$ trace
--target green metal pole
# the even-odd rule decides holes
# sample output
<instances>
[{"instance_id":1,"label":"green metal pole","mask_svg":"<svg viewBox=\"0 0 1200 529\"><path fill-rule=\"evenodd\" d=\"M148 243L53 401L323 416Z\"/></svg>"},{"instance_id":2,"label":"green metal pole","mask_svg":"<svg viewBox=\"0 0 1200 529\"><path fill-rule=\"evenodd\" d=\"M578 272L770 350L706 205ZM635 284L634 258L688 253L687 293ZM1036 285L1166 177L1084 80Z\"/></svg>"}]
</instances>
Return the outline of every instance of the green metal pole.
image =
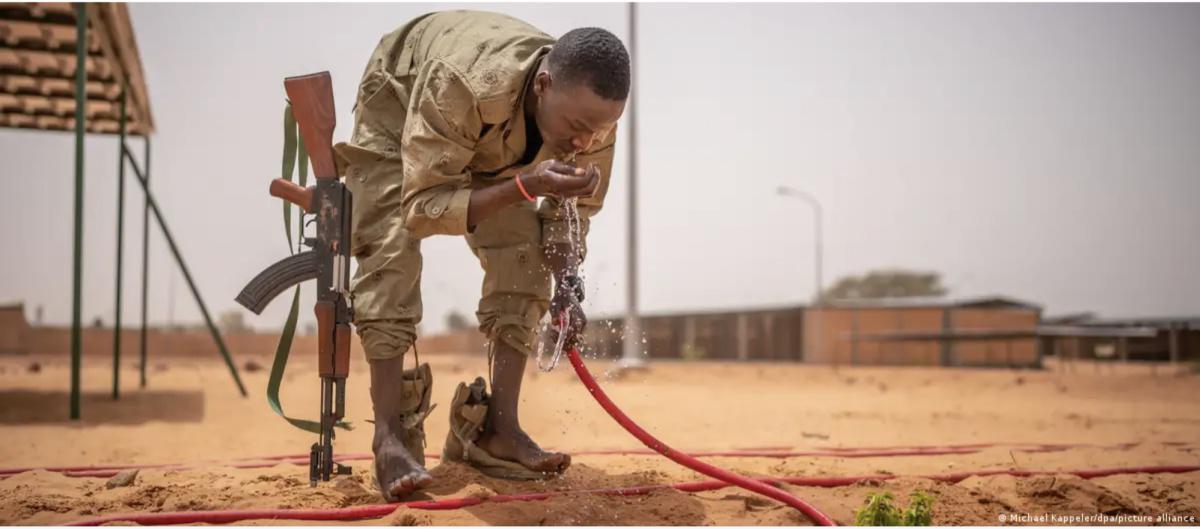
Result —
<instances>
[{"instance_id":1,"label":"green metal pole","mask_svg":"<svg viewBox=\"0 0 1200 529\"><path fill-rule=\"evenodd\" d=\"M81 321L82 243L83 229L84 155L86 87L87 32L87 17L86 4L75 3L77 38L76 42L75 133L75 185L74 208L72 317L71 344L71 375L70 420L80 419Z\"/></svg>"},{"instance_id":2,"label":"green metal pole","mask_svg":"<svg viewBox=\"0 0 1200 529\"><path fill-rule=\"evenodd\" d=\"M147 357L147 304L148 282L148 246L150 226L149 219L149 190L150 166L150 137L148 132L144 132L144 139L146 170L144 186L146 193L143 216L143 243L142 262L141 309L140 347L140 387L145 388L147 384L146 369ZM124 153L124 144L122 148Z\"/></svg>"},{"instance_id":3,"label":"green metal pole","mask_svg":"<svg viewBox=\"0 0 1200 529\"><path fill-rule=\"evenodd\" d=\"M122 286L123 266L123 226L125 197L124 158L119 151L118 175L117 241L116 246L115 312L114 323L113 354L113 382L112 397L114 401L119 399L119 382L121 347ZM127 86L122 87L119 124L119 148L124 149L126 134Z\"/></svg>"},{"instance_id":4,"label":"green metal pole","mask_svg":"<svg viewBox=\"0 0 1200 529\"><path fill-rule=\"evenodd\" d=\"M124 155L138 180L142 185L154 216L164 235L170 249L201 311L211 335L212 336L230 371L239 390L243 396L247 396L247 392L241 380L236 367L210 315L199 291L185 263L169 230L159 207L149 192L146 181L141 170L128 149L123 149Z\"/></svg>"}]
</instances>

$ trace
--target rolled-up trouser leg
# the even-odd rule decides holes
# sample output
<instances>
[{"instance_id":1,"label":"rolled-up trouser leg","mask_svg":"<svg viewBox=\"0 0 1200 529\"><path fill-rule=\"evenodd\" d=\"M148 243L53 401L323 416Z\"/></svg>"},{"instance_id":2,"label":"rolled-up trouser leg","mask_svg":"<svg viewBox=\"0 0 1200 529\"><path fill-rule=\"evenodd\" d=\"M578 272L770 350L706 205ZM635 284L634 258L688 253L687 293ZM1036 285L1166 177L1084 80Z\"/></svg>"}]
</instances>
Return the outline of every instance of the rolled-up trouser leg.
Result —
<instances>
[{"instance_id":1,"label":"rolled-up trouser leg","mask_svg":"<svg viewBox=\"0 0 1200 529\"><path fill-rule=\"evenodd\" d=\"M480 331L491 340L499 340L528 355L534 354L534 334L539 320L548 308L551 285L551 274L544 262L541 246L541 221L530 203L521 203L504 209L477 226L475 232L467 236L470 247L479 260L484 271L482 294L477 313Z\"/></svg>"},{"instance_id":2,"label":"rolled-up trouser leg","mask_svg":"<svg viewBox=\"0 0 1200 529\"><path fill-rule=\"evenodd\" d=\"M408 351L416 339L416 328L422 317L420 282L422 263L419 240L408 237L407 231L398 226L392 236L366 243L367 249L358 255L358 269L351 283L355 316L355 326L360 337L365 355L368 360L399 357Z\"/></svg>"},{"instance_id":3,"label":"rolled-up trouser leg","mask_svg":"<svg viewBox=\"0 0 1200 529\"><path fill-rule=\"evenodd\" d=\"M356 211L366 208L359 220L359 231L354 233L352 251L359 266L350 286L354 299L355 325L372 372L372 402L375 412L377 444L384 433L399 438L409 453L421 466L425 464L425 439L424 421L431 411L432 374L429 364L423 363L411 369L403 370L405 354L412 349L416 339L416 327L422 316L420 281L422 262L419 239L412 237L397 216L380 216L379 194L355 193ZM361 168L351 165L351 171L381 171L384 167L377 164Z\"/></svg>"},{"instance_id":4,"label":"rolled-up trouser leg","mask_svg":"<svg viewBox=\"0 0 1200 529\"><path fill-rule=\"evenodd\" d=\"M422 264L420 241L403 227L401 201L405 169L399 146L407 115L407 96L402 85L381 65L388 49L381 45L372 56L361 80L354 108L355 117L350 140L334 146L337 168L353 198L351 253L359 264L351 283L355 325L371 369L371 397L375 412L376 444L390 435L399 438L409 453L423 466L425 437L423 423L431 409L432 374L428 364L421 364L412 369L404 370L404 355L416 341L416 328L422 317L420 282Z\"/></svg>"},{"instance_id":5,"label":"rolled-up trouser leg","mask_svg":"<svg viewBox=\"0 0 1200 529\"><path fill-rule=\"evenodd\" d=\"M340 172L345 175L345 184L353 196L352 240L351 254L357 259L358 269L350 283L356 325L368 359L391 358L403 354L415 340L416 325L420 322L422 313L420 282L422 262L419 238L414 237L404 228L401 203L404 167L399 147L407 116L406 103L397 91L400 86L389 73L369 65L360 83L355 109L355 118L350 140L334 147Z\"/></svg>"},{"instance_id":6,"label":"rolled-up trouser leg","mask_svg":"<svg viewBox=\"0 0 1200 529\"><path fill-rule=\"evenodd\" d=\"M371 395L376 412L377 434L381 423L387 425L389 434L399 437L410 454L423 465L425 437L423 423L431 408L432 375L428 364L421 364L412 369L402 370L404 355L412 348L416 338L416 328L422 317L420 282L422 263L419 240L404 228L399 211L398 199L402 177L398 162L375 158L364 151L346 147L341 152L348 155L347 185L354 194L355 210L351 252L357 260L358 268L350 283L356 327L366 357L371 364L373 386ZM386 376L377 376L376 370L386 371Z\"/></svg>"}]
</instances>

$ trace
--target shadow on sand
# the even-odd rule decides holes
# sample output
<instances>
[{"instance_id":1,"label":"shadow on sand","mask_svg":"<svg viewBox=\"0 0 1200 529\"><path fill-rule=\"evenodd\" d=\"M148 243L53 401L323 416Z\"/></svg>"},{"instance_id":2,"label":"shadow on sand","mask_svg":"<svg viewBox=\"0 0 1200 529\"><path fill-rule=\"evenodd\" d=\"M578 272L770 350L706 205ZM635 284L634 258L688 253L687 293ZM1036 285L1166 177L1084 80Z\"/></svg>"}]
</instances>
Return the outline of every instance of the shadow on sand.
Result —
<instances>
[{"instance_id":1,"label":"shadow on sand","mask_svg":"<svg viewBox=\"0 0 1200 529\"><path fill-rule=\"evenodd\" d=\"M179 422L199 422L204 419L205 405L203 392L198 390L144 390L123 392L119 400L113 400L109 392L84 392L81 396L82 424L140 424L152 421ZM74 425L81 424L69 420L70 400L68 391L18 390L0 390L0 425Z\"/></svg>"}]
</instances>

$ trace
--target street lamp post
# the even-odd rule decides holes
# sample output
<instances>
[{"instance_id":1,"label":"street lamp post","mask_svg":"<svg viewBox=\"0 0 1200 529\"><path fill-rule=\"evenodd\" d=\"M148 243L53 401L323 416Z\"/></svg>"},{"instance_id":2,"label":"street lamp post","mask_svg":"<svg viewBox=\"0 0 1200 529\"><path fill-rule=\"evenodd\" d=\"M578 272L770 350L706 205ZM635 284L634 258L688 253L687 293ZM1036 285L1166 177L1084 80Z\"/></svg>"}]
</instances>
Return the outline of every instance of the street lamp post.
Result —
<instances>
[{"instance_id":1,"label":"street lamp post","mask_svg":"<svg viewBox=\"0 0 1200 529\"><path fill-rule=\"evenodd\" d=\"M812 305L816 309L822 302L821 296L823 286L822 273L823 264L822 239L822 209L818 201L811 194L785 186L779 186L776 191L778 195L798 198L809 204L812 208L814 216L814 257L815 281ZM804 333L813 332L812 340L814 351L821 348L820 312L818 307L818 311L814 314L813 329L807 330ZM810 351L802 350L804 357L809 356ZM837 362L835 357L833 366L837 369Z\"/></svg>"},{"instance_id":2,"label":"street lamp post","mask_svg":"<svg viewBox=\"0 0 1200 529\"><path fill-rule=\"evenodd\" d=\"M815 285L813 300L814 305L819 304L823 286L822 275L823 262L822 239L822 209L819 202L811 194L785 186L780 186L776 189L778 195L798 198L806 202L812 207L814 215L814 251Z\"/></svg>"},{"instance_id":3,"label":"street lamp post","mask_svg":"<svg viewBox=\"0 0 1200 529\"><path fill-rule=\"evenodd\" d=\"M642 335L641 324L638 308L637 199L637 145L636 136L637 126L635 110L637 102L636 95L636 74L633 83L626 112L629 147L628 170L628 193L629 205L627 225L627 295L622 356L618 363L619 369L637 369L644 368L646 363L643 357L644 349L641 339ZM636 38L637 34L636 11L636 3L630 2L628 6L629 28L628 49L631 61L631 69L636 69Z\"/></svg>"}]
</instances>

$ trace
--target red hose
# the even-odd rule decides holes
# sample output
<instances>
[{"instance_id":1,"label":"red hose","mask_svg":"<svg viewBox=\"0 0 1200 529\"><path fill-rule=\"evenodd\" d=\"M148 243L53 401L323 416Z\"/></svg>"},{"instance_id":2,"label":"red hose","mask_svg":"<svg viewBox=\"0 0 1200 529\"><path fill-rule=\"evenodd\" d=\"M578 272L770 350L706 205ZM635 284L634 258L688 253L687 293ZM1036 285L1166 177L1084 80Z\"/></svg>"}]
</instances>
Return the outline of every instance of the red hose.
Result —
<instances>
[{"instance_id":1,"label":"red hose","mask_svg":"<svg viewBox=\"0 0 1200 529\"><path fill-rule=\"evenodd\" d=\"M858 458L877 457L920 456L976 453L978 449L942 449L940 450L891 450L848 452L826 451L705 451L689 453L693 457L757 457L761 458L826 457ZM61 473L67 477L86 477L105 478L114 476L123 470L132 469L167 469L174 470L190 468L188 464L161 464L155 465L103 466L28 468L0 470L0 480L25 471L42 470ZM307 456L276 456L263 458L257 461L248 459L229 461L220 464L227 467L240 469L267 468L280 464L293 464L306 465L310 463ZM657 451L641 449L603 449L572 452L571 456L600 455L657 455ZM366 460L373 460L373 454L344 454L334 458L339 462ZM438 455L429 453L426 458L437 459Z\"/></svg>"},{"instance_id":2,"label":"red hose","mask_svg":"<svg viewBox=\"0 0 1200 529\"><path fill-rule=\"evenodd\" d=\"M683 483L572 491L555 491L536 493L414 501L343 508L294 510L290 509L263 509L121 514L96 517L65 524L69 526L92 526L115 522L131 522L143 525L160 525L194 523L232 523L246 520L259 519L322 521L345 521L383 517L402 507L424 510L452 510L489 502L536 501L568 494L596 494L626 496L644 494L669 488L691 493L721 489L732 485L719 479ZM1200 466L1148 466L1140 467L1074 470L1018 470L998 469L960 472L948 474L918 475L914 477L954 483L972 476L1006 474L1021 477L1046 474L1071 474L1086 479L1132 473L1178 473L1200 471ZM877 475L814 477L763 477L754 481L770 484L785 483L798 486L839 487L867 480L885 481L901 476L879 474Z\"/></svg>"},{"instance_id":3,"label":"red hose","mask_svg":"<svg viewBox=\"0 0 1200 529\"><path fill-rule=\"evenodd\" d=\"M824 457L859 458L911 456L952 455L976 453L984 448L999 446L1015 446L1014 451L1025 452L1048 452L1064 450L1075 447L1089 447L1113 449L1127 449L1142 443L1127 442L1108 445L1081 443L1059 444L1031 443L986 443L951 445L928 445L881 447L824 447L817 450L794 451L783 448L738 449L725 451L704 451L690 452L691 457L754 457L769 458ZM62 473L69 477L110 477L125 469L183 469L196 467L200 464L168 463L164 464L135 464L44 467L31 467L0 469L0 479L24 472L39 470ZM241 457L225 461L216 460L201 462L236 468L264 468L284 463L308 465L309 457L306 453ZM659 453L648 449L600 449L571 452L571 456L606 455L653 455ZM339 462L374 459L371 454L352 453L334 457ZM1190 444L1182 441L1161 441L1162 445L1177 446ZM437 459L438 454L427 454L426 458Z\"/></svg>"},{"instance_id":4,"label":"red hose","mask_svg":"<svg viewBox=\"0 0 1200 529\"><path fill-rule=\"evenodd\" d=\"M635 423L613 403L588 371L578 351L573 348L568 351L568 357L579 378L604 410L632 435L652 450L688 468L717 479L713 481L586 491L578 492L622 495L641 494L668 487L690 492L714 489L734 485L782 502L799 510L819 525L837 525L829 517L799 498L776 487L779 483L828 487L844 485L867 479L886 480L896 477L891 475L809 478L748 478L703 462L690 455L675 450L658 440ZM539 500L572 492L562 491L515 495L496 495L485 498L472 497L438 501L421 501L336 509L296 510L256 510L198 511L107 516L80 521L68 525L94 525L117 521L131 521L143 524L226 523L249 519L285 519L322 521L373 518L385 515L402 506L418 509L455 509L490 501L498 502ZM955 482L973 475L1009 474L1019 476L1049 473L1071 473L1086 478L1133 472L1188 472L1200 469L1192 466L1136 467L1129 469L1104 469L1073 471L1043 471L989 470L923 477ZM842 457L955 454L970 453L994 443L935 447L885 447L881 449L827 448L822 455L835 455ZM250 468L299 459L304 456L270 456L262 458L276 463L235 462L236 467ZM746 456L781 457L781 452L769 450L708 453ZM1028 444L1023 451L1050 451L1066 449L1073 445ZM109 472L118 467L89 467L85 469L63 469L77 474ZM144 465L137 468L170 467L174 465ZM617 453L630 451L600 451L604 453ZM1126 443L1124 449L1137 443Z\"/></svg>"},{"instance_id":5,"label":"red hose","mask_svg":"<svg viewBox=\"0 0 1200 529\"><path fill-rule=\"evenodd\" d=\"M916 456L975 453L976 449L945 449L936 451L922 450L894 450L849 452L827 451L703 451L690 453L694 457L756 457L767 458L822 457L862 458L873 457ZM0 479L24 472L38 470L63 473L66 477L111 477L123 470L132 469L167 469L174 470L192 468L199 465L177 464L154 464L62 467L36 467L5 469L0 470ZM258 459L248 458L216 463L222 466L241 469L264 468L286 463L305 465L309 463L308 456L289 456L266 456ZM654 455L658 453L652 450L640 449L602 449L571 452L571 456L604 455ZM344 454L334 458L339 462L374 459L371 454ZM427 453L426 458L436 459L440 456Z\"/></svg>"},{"instance_id":6,"label":"red hose","mask_svg":"<svg viewBox=\"0 0 1200 529\"><path fill-rule=\"evenodd\" d=\"M844 457L860 457L856 455L846 456L841 452L879 452L884 456L889 456L888 451L901 451L917 453L928 451L961 450L973 450L1001 446L1013 446L1022 451L1030 450L1059 449L1082 447L1125 449L1142 444L1141 441L1116 443L1109 445L1089 443L1053 443L1003 442L939 445L880 446L854 447L816 446L813 450L800 452L791 451L793 446L758 447L736 448L722 452L697 452L706 455L730 454L730 457L759 452L772 454L825 455ZM642 453L653 454L658 452L623 449L600 449L572 453L572 455L625 455ZM262 460L301 459L307 462L309 453L296 453L292 454L240 457L235 460ZM1160 445L1178 446L1193 444L1186 441L1158 441ZM354 454L348 457L371 457L366 454ZM9 471L0 469L0 475ZM426 457L437 457L433 455Z\"/></svg>"},{"instance_id":7,"label":"red hose","mask_svg":"<svg viewBox=\"0 0 1200 529\"><path fill-rule=\"evenodd\" d=\"M978 449L958 449L950 448L933 451L918 448L903 450L860 450L850 451L828 450L799 451L755 450L710 451L691 452L692 457L751 457L774 458L809 457L831 457L854 458L962 454L978 452ZM110 477L125 469L182 469L199 466L180 463L166 464L96 465L52 467L33 467L0 469L0 479L24 472L39 470L62 473L69 477ZM283 463L308 465L309 459L307 455L290 455L284 455L240 458L236 460L213 463L234 468L264 468ZM659 452L645 449L600 449L571 452L571 456L606 455L654 455ZM335 460L341 462L374 459L371 454L352 453L336 456ZM427 454L425 458L438 459L438 454Z\"/></svg>"},{"instance_id":8,"label":"red hose","mask_svg":"<svg viewBox=\"0 0 1200 529\"><path fill-rule=\"evenodd\" d=\"M828 516L790 493L763 483L708 464L687 454L676 451L647 432L635 423L612 402L598 384L587 369L577 349L573 347L567 353L575 372L591 394L605 411L626 430L649 448L686 467L709 476L780 501L801 511L818 525L827 526L837 525Z\"/></svg>"}]
</instances>

